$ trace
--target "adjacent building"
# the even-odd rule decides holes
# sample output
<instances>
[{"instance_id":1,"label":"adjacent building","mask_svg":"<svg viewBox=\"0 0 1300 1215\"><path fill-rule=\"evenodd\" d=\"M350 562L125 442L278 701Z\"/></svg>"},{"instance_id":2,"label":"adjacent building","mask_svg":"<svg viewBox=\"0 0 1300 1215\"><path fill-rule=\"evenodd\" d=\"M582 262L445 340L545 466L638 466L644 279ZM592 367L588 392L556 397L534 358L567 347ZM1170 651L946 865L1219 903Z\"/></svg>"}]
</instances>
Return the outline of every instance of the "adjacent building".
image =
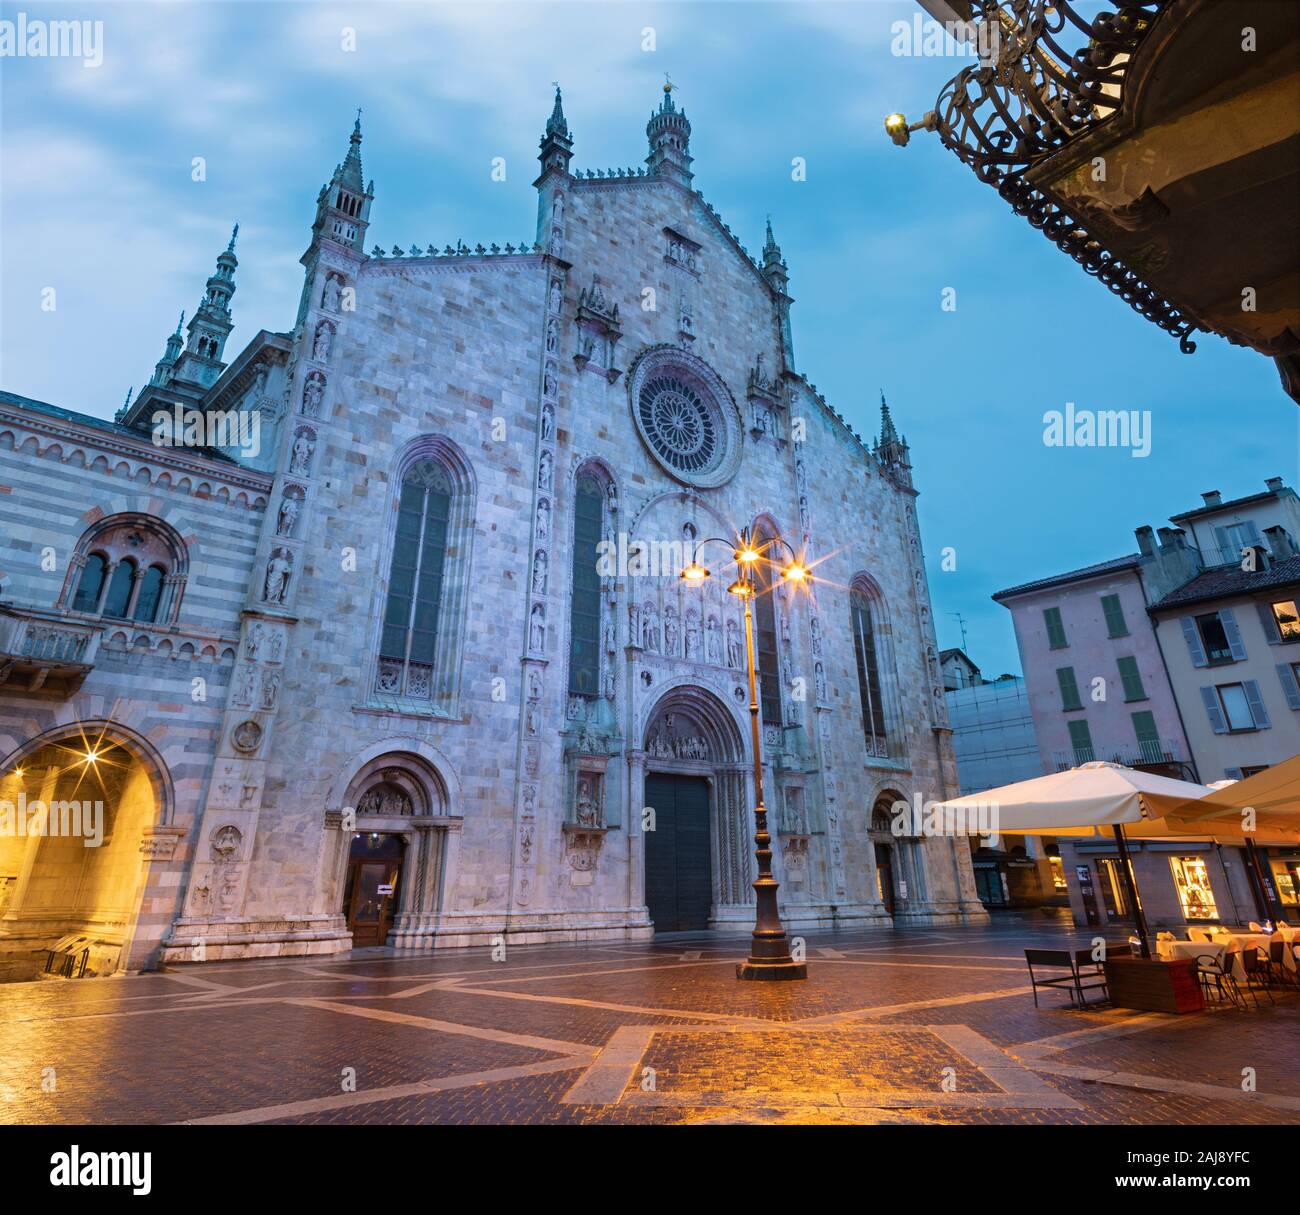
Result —
<instances>
[{"instance_id":1,"label":"adjacent building","mask_svg":"<svg viewBox=\"0 0 1300 1215\"><path fill-rule=\"evenodd\" d=\"M1277 477L1268 479L1263 492L1226 501L1218 490L1204 493L1202 505L1171 517L1171 527L1136 529L1137 553L1012 588L993 596L1010 609L1026 675L1040 751L1049 772L1100 759L1204 784L1251 775L1300 751L1300 498ZM1275 899L1294 915L1300 910L1300 849L1262 848L1263 884L1249 870L1245 851L1205 839L1135 844L1134 864L1148 917L1155 926L1264 916ZM1060 843L1076 920L1091 925L1129 917L1112 843Z\"/></svg>"},{"instance_id":2,"label":"adjacent building","mask_svg":"<svg viewBox=\"0 0 1300 1215\"><path fill-rule=\"evenodd\" d=\"M961 794L973 794L1042 775L1044 770L1035 737L1034 724L1025 679L1008 673L987 681L963 650L944 650L940 656L946 671L952 671L955 684L946 693ZM1065 882L1055 839L1028 836L1002 839L995 848L971 842L976 886L983 904L990 909L1055 904L1064 900Z\"/></svg>"}]
</instances>

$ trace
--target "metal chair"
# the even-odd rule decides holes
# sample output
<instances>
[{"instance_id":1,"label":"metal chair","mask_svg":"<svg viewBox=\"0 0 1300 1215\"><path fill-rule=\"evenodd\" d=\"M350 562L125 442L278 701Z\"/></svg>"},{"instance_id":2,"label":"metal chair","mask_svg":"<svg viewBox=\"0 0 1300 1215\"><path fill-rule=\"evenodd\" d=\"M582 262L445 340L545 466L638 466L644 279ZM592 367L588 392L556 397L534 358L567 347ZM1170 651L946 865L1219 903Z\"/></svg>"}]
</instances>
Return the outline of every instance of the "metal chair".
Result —
<instances>
[{"instance_id":1,"label":"metal chair","mask_svg":"<svg viewBox=\"0 0 1300 1215\"><path fill-rule=\"evenodd\" d=\"M1221 1004L1225 996L1235 1006L1245 1010L1245 1000L1231 971L1230 955L1222 955L1206 954L1196 957L1197 974L1208 1004L1212 988Z\"/></svg>"},{"instance_id":2,"label":"metal chair","mask_svg":"<svg viewBox=\"0 0 1300 1215\"><path fill-rule=\"evenodd\" d=\"M1257 947L1252 947L1239 952L1246 977L1247 988L1258 1007L1259 1003L1255 992L1257 986L1264 990L1271 1003L1276 1003L1269 988L1268 957Z\"/></svg>"}]
</instances>

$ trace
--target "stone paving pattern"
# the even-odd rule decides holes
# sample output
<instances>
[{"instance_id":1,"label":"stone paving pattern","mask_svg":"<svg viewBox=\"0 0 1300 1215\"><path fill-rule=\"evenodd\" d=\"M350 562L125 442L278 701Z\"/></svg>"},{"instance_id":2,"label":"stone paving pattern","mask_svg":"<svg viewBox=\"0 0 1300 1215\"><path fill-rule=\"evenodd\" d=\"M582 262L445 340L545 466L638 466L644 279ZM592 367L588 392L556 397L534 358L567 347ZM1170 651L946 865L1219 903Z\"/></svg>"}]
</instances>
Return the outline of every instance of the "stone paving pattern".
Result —
<instances>
[{"instance_id":1,"label":"stone paving pattern","mask_svg":"<svg viewBox=\"0 0 1300 1215\"><path fill-rule=\"evenodd\" d=\"M1245 1012L1222 1007L1187 1018L1098 1008L1071 1010L1061 994L1043 993L1035 1010L1022 957L1025 945L1083 947L1087 938L1042 920L999 920L989 929L940 928L831 934L807 937L811 978L805 984L740 984L733 975L747 941L703 935L636 944L513 948L504 963L477 949L404 955L362 950L347 958L231 962L123 978L0 985L0 1123L139 1123L219 1121L246 1123L991 1123L1300 1124L1300 996L1288 992ZM1243 1069L1252 1069L1256 1092L1243 1090Z\"/></svg>"}]
</instances>

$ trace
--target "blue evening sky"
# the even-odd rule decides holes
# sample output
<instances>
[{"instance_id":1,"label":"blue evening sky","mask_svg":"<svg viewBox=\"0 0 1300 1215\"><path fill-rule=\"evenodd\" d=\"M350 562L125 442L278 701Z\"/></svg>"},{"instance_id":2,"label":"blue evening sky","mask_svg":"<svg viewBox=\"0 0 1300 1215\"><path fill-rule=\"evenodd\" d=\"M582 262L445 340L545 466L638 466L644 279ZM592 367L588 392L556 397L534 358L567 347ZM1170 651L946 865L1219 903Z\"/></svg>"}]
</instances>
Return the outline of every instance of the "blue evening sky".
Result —
<instances>
[{"instance_id":1,"label":"blue evening sky","mask_svg":"<svg viewBox=\"0 0 1300 1215\"><path fill-rule=\"evenodd\" d=\"M536 149L558 79L575 139L575 168L640 165L646 153L644 125L668 71L693 126L696 184L752 251L759 249L768 212L790 267L797 364L863 435L875 435L882 386L912 448L940 645L961 644L955 611L967 618L969 652L988 674L1020 669L1008 613L988 599L995 589L1133 551L1133 529L1199 503L1200 490L1255 493L1272 474L1296 484L1300 412L1282 393L1271 361L1205 334L1193 356L1086 275L925 133L900 150L883 134L882 117L895 107L918 119L964 59L891 54L891 24L920 11L907 0L780 3L131 3L19 4L3 2L0 17L102 19L103 66L53 59L0 59L0 387L106 418L147 378L181 309L192 310L234 221L241 223L231 356L258 330L292 326L316 193L344 152L356 107L363 107L365 172L377 183L370 236L383 245L516 242L534 237ZM1044 446L1042 414L1070 400L1080 409L1151 411L1151 454ZM939 570L941 549L956 549L956 571ZM192 181L192 158L206 158L206 182ZM506 181L491 180L492 158L505 157ZM793 157L805 158L806 181L791 180ZM956 289L956 311L941 310L943 289ZM56 288L56 310L41 310L44 288ZM356 29L355 51L342 50L344 27ZM655 30L655 50L642 50L646 26Z\"/></svg>"}]
</instances>

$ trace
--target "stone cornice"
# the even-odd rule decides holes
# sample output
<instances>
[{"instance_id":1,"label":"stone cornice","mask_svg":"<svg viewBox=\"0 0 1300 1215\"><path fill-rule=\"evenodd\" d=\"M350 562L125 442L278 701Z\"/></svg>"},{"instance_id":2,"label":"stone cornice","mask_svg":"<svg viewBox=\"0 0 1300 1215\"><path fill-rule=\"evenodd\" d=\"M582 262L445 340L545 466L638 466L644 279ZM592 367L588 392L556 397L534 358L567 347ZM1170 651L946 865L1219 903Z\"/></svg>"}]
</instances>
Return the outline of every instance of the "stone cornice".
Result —
<instances>
[{"instance_id":1,"label":"stone cornice","mask_svg":"<svg viewBox=\"0 0 1300 1215\"><path fill-rule=\"evenodd\" d=\"M372 255L361 269L362 274L392 277L413 269L436 273L475 273L502 268L539 268L551 261L546 254L529 252L525 254L448 255L380 258Z\"/></svg>"},{"instance_id":2,"label":"stone cornice","mask_svg":"<svg viewBox=\"0 0 1300 1215\"><path fill-rule=\"evenodd\" d=\"M99 454L114 454L240 489L269 494L274 480L273 475L253 471L223 460L212 459L190 449L155 446L144 432L137 439L122 432L110 433L72 419L58 418L5 401L0 401L0 422L71 443ZM19 440L15 445L16 452L21 445Z\"/></svg>"}]
</instances>

